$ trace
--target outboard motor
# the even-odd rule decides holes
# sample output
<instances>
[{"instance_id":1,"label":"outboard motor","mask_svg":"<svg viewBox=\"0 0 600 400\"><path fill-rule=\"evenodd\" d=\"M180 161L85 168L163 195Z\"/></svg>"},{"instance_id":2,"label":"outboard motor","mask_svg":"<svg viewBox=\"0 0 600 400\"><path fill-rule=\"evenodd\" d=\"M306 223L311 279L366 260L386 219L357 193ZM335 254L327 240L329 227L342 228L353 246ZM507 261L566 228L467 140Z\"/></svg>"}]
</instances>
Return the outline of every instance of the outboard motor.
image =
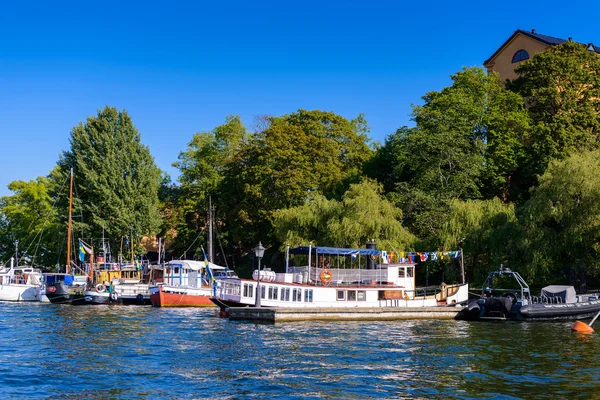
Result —
<instances>
[{"instance_id":1,"label":"outboard motor","mask_svg":"<svg viewBox=\"0 0 600 400\"><path fill-rule=\"evenodd\" d=\"M366 267L368 270L375 269L376 267L374 259L375 258L371 256L367 256L366 259ZM368 242L367 241L366 248L369 249L376 249L376 244L374 240L373 239Z\"/></svg>"}]
</instances>

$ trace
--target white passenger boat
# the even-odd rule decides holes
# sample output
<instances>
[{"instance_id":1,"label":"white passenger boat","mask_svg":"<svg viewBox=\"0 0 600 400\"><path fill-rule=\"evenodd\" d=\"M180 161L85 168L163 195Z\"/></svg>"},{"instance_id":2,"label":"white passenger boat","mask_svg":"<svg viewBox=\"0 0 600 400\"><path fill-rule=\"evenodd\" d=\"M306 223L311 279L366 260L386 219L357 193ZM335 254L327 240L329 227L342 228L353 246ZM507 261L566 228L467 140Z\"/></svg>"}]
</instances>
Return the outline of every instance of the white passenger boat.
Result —
<instances>
[{"instance_id":1,"label":"white passenger boat","mask_svg":"<svg viewBox=\"0 0 600 400\"><path fill-rule=\"evenodd\" d=\"M253 306L299 308L337 307L346 308L407 307L445 307L466 303L468 299L468 284L441 285L432 293L417 289L415 283L415 263L387 263L386 253L374 248L360 249L351 249L308 246L289 250L289 254L303 254L308 256L308 266L288 268L286 273L278 273L268 270L254 271L253 280L236 278L227 278L222 280L218 294L211 300L223 310L228 307ZM342 268L350 257L351 268ZM361 268L359 257L365 260ZM331 255L337 258L331 263ZM328 263L337 267L329 267Z\"/></svg>"},{"instance_id":2,"label":"white passenger boat","mask_svg":"<svg viewBox=\"0 0 600 400\"><path fill-rule=\"evenodd\" d=\"M41 301L42 297L42 275L39 269L31 267L14 267L14 259L11 258L9 268L3 268L0 272L0 301Z\"/></svg>"}]
</instances>

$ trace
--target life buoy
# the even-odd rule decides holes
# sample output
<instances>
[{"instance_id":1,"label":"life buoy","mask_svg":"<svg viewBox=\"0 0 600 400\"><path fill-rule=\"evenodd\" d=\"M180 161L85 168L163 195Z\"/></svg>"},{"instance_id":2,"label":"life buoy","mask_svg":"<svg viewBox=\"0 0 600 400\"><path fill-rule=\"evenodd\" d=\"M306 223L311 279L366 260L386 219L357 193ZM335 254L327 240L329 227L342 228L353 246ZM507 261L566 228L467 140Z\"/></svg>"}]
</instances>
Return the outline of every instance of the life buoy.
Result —
<instances>
[{"instance_id":1,"label":"life buoy","mask_svg":"<svg viewBox=\"0 0 600 400\"><path fill-rule=\"evenodd\" d=\"M321 282L327 285L328 284L331 282L333 277L331 273L328 269L323 269L319 275Z\"/></svg>"},{"instance_id":2,"label":"life buoy","mask_svg":"<svg viewBox=\"0 0 600 400\"><path fill-rule=\"evenodd\" d=\"M116 292L112 292L111 294L110 292L110 299L114 301L116 301L118 297L117 293Z\"/></svg>"},{"instance_id":3,"label":"life buoy","mask_svg":"<svg viewBox=\"0 0 600 400\"><path fill-rule=\"evenodd\" d=\"M98 292L103 292L107 289L106 288L103 284L98 284L97 286L96 284L95 290Z\"/></svg>"}]
</instances>

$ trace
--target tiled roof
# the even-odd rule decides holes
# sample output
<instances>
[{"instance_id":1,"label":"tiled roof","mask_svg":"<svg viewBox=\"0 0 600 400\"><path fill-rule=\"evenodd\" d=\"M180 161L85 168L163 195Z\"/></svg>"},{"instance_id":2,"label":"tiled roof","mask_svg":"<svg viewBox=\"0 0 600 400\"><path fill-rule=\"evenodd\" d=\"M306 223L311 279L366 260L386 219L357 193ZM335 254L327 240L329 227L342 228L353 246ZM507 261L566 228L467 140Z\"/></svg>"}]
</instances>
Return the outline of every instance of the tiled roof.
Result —
<instances>
[{"instance_id":1,"label":"tiled roof","mask_svg":"<svg viewBox=\"0 0 600 400\"><path fill-rule=\"evenodd\" d=\"M518 29L501 45L494 53L490 58L484 61L484 65L489 63L515 36L521 34L537 40L551 46L561 44L567 41L567 40L550 36L539 34L534 31L536 30L528 31ZM595 51L596 53L600 53L600 47L591 43L586 46L592 51Z\"/></svg>"}]
</instances>

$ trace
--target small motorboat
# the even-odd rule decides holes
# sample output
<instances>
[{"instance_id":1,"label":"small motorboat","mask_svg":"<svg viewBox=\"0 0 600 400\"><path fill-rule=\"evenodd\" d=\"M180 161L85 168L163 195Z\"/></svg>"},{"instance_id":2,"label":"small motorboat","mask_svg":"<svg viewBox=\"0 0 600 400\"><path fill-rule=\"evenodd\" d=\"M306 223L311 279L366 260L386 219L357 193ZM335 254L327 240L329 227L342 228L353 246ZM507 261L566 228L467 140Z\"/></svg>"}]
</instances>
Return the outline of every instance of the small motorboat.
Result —
<instances>
[{"instance_id":1,"label":"small motorboat","mask_svg":"<svg viewBox=\"0 0 600 400\"><path fill-rule=\"evenodd\" d=\"M542 288L539 296L532 295L529 286L517 271L515 272L501 266L499 270L491 272L483 285L481 298L472 301L457 315L456 319L471 320L544 320L567 319L580 319L590 317L600 311L600 294L577 295L573 286L552 285ZM517 282L519 289L501 289L494 286L495 280L510 278Z\"/></svg>"}]
</instances>

